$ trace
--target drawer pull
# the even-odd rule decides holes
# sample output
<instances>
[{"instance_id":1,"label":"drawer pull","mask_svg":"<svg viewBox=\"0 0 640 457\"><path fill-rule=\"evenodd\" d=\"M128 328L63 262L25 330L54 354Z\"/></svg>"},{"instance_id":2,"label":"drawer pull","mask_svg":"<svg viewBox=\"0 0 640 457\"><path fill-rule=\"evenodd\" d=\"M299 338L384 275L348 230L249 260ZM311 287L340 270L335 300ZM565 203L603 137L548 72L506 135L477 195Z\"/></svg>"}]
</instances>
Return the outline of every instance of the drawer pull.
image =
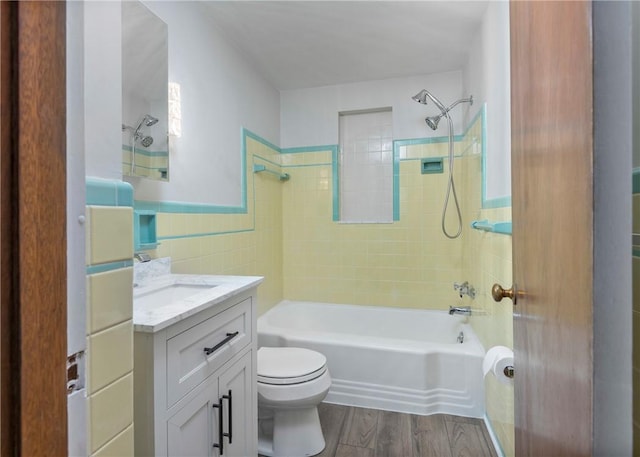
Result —
<instances>
[{"instance_id":1,"label":"drawer pull","mask_svg":"<svg viewBox=\"0 0 640 457\"><path fill-rule=\"evenodd\" d=\"M207 356L211 354L238 335L240 331L237 331L233 333L226 333L226 337L220 342L214 346L210 348L205 347L203 350Z\"/></svg>"}]
</instances>

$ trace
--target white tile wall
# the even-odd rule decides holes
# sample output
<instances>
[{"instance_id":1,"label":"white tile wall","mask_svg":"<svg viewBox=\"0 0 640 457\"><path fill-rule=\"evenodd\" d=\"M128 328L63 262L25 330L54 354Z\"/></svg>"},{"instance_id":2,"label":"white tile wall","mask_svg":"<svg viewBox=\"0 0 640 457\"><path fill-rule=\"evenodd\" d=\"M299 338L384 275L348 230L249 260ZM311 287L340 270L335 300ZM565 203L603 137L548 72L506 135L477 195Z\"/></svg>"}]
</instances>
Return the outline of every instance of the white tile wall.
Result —
<instances>
[{"instance_id":1,"label":"white tile wall","mask_svg":"<svg viewBox=\"0 0 640 457\"><path fill-rule=\"evenodd\" d=\"M341 114L340 119L340 198L341 220L348 222L391 222L393 218L393 189L392 185L393 167L392 113L390 109L382 111Z\"/></svg>"}]
</instances>

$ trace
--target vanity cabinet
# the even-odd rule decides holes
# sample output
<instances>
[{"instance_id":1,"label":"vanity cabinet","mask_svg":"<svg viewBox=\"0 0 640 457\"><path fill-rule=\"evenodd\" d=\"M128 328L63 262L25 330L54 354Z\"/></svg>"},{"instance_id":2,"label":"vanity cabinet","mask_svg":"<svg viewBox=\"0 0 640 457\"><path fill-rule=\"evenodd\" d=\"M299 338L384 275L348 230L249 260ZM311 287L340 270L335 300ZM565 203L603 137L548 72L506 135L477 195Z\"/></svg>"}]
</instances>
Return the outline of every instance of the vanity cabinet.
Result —
<instances>
[{"instance_id":1,"label":"vanity cabinet","mask_svg":"<svg viewBox=\"0 0 640 457\"><path fill-rule=\"evenodd\" d=\"M157 331L136 331L134 338L134 421L136 456L235 456L242 457L257 455L257 391L256 368L257 345L256 322L255 287Z\"/></svg>"}]
</instances>

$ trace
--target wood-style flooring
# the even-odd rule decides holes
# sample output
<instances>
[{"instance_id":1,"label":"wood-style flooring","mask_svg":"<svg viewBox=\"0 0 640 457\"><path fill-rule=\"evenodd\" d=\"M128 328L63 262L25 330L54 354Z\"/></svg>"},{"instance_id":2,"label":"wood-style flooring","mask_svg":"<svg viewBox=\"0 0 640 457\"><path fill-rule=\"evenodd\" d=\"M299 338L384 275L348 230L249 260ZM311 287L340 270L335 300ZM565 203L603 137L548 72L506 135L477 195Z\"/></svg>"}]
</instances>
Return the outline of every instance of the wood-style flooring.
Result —
<instances>
[{"instance_id":1,"label":"wood-style flooring","mask_svg":"<svg viewBox=\"0 0 640 457\"><path fill-rule=\"evenodd\" d=\"M325 457L497 457L489 435L482 420L441 414L424 416L322 403L318 409L327 448L318 456Z\"/></svg>"}]
</instances>

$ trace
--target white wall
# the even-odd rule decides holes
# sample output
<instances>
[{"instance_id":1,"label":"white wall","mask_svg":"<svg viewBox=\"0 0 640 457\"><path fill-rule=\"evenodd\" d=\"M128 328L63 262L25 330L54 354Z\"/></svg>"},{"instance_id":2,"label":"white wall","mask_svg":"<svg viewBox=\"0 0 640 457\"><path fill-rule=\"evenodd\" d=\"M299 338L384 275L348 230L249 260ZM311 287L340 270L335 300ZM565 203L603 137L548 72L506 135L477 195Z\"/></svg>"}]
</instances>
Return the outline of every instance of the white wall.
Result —
<instances>
[{"instance_id":1,"label":"white wall","mask_svg":"<svg viewBox=\"0 0 640 457\"><path fill-rule=\"evenodd\" d=\"M633 82L632 59L633 40L630 2L593 2L593 17L594 149L593 183L594 211L593 344L593 455L631 455L633 451L633 386L632 363L633 359L632 274L632 254L629 243L632 226L631 174L634 123L632 93Z\"/></svg>"},{"instance_id":2,"label":"white wall","mask_svg":"<svg viewBox=\"0 0 640 457\"><path fill-rule=\"evenodd\" d=\"M86 302L85 229L80 218L85 213L85 181L84 90L83 73L84 51L84 6L82 2L72 2L67 5L66 14L66 46L67 60L66 64L67 130L67 188L67 334L67 356L86 350ZM67 404L68 422L68 450L70 456L87 454L85 390L82 389L69 396Z\"/></svg>"},{"instance_id":3,"label":"white wall","mask_svg":"<svg viewBox=\"0 0 640 457\"><path fill-rule=\"evenodd\" d=\"M469 54L469 59L464 71L464 91L474 95L474 114L485 102L487 105L486 119L487 125L487 155L486 196L487 200L511 196L510 99L510 66L509 5L507 1L489 2L480 30Z\"/></svg>"},{"instance_id":4,"label":"white wall","mask_svg":"<svg viewBox=\"0 0 640 457\"><path fill-rule=\"evenodd\" d=\"M426 126L423 118L439 113L439 109L432 104L425 106L414 101L410 98L424 88L428 90L447 106L459 98L469 96L462 91L462 71L450 72L320 87L316 88L281 91L280 97L281 111L281 148L338 144L338 112L388 107L392 107L393 125L393 139L418 138L447 135L446 122L441 123L437 131L433 131ZM463 119L469 105L465 104L457 107L451 112L455 128L455 135L463 132Z\"/></svg>"},{"instance_id":5,"label":"white wall","mask_svg":"<svg viewBox=\"0 0 640 457\"><path fill-rule=\"evenodd\" d=\"M179 83L181 87L182 115L182 137L172 139L170 151L170 183L158 182L137 178L125 178L135 187L135 199L140 200L184 202L238 206L241 202L241 127L246 128L275 144L279 144L279 93L261 77L251 65L213 26L205 4L195 2L145 1L146 6L169 25L169 81Z\"/></svg>"}]
</instances>

